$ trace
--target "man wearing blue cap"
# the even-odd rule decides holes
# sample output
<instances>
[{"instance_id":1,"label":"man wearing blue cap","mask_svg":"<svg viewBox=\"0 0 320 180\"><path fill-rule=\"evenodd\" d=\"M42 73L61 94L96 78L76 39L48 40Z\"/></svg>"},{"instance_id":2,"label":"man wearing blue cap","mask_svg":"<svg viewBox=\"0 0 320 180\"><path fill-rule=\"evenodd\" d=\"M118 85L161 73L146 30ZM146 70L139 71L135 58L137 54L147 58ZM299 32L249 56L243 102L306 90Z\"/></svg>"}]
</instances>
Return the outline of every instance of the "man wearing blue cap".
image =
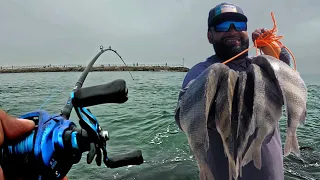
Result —
<instances>
[{"instance_id":1,"label":"man wearing blue cap","mask_svg":"<svg viewBox=\"0 0 320 180\"><path fill-rule=\"evenodd\" d=\"M184 79L179 96L179 101L191 83L208 67L214 63L220 63L233 57L245 50L249 47L249 39L247 31L247 18L244 14L243 10L238 6L230 3L222 3L210 10L208 20L208 28L207 35L209 43L213 45L215 54L208 58L204 61L197 64L191 68ZM279 129L279 126L272 136L266 138L266 139L262 146L262 170L256 169L252 162L243 167L242 172L242 176L239 180L284 180L282 148ZM216 180L229 180L228 160L225 155L221 138L216 129L208 128L210 142L215 142L210 144L210 151L212 151L214 157L209 157L210 161L211 170L214 175ZM245 53L225 65L236 71L245 71L251 63L251 59L248 57L248 53ZM282 47L278 54L281 60L290 65L290 54ZM252 40L254 41L267 29L261 28L255 30L252 34ZM178 118L175 118L178 125L180 124Z\"/></svg>"}]
</instances>

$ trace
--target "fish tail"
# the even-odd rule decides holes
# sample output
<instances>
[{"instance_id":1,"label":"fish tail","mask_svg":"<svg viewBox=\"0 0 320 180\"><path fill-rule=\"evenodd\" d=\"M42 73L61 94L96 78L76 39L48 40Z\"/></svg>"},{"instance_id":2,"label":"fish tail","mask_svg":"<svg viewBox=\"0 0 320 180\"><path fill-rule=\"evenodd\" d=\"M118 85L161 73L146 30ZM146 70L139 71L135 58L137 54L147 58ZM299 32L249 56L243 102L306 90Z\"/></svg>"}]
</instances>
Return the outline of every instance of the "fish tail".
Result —
<instances>
[{"instance_id":1,"label":"fish tail","mask_svg":"<svg viewBox=\"0 0 320 180\"><path fill-rule=\"evenodd\" d=\"M300 156L300 152L299 147L297 136L295 131L291 131L290 128L287 133L287 135L285 143L284 152L284 156L288 156L291 152L293 152L298 156Z\"/></svg>"},{"instance_id":2,"label":"fish tail","mask_svg":"<svg viewBox=\"0 0 320 180\"><path fill-rule=\"evenodd\" d=\"M254 165L257 169L261 170L262 165L261 161L261 149L259 145L260 144L256 142L256 140L254 140L254 142L251 144L242 161L242 166L244 166L250 162L253 161Z\"/></svg>"},{"instance_id":3,"label":"fish tail","mask_svg":"<svg viewBox=\"0 0 320 180\"><path fill-rule=\"evenodd\" d=\"M238 176L238 170L237 170L235 162L231 160L229 160L229 179L232 180L232 176L235 180L237 180Z\"/></svg>"},{"instance_id":4,"label":"fish tail","mask_svg":"<svg viewBox=\"0 0 320 180\"><path fill-rule=\"evenodd\" d=\"M242 177L242 166L241 168L242 159L243 158L239 157L238 156L236 164L236 168L238 171L239 176Z\"/></svg>"},{"instance_id":5,"label":"fish tail","mask_svg":"<svg viewBox=\"0 0 320 180\"><path fill-rule=\"evenodd\" d=\"M250 162L252 161L254 148L255 141L253 141L250 145L246 153L245 154L244 158L242 159L242 163L241 165L242 167L246 165Z\"/></svg>"},{"instance_id":6,"label":"fish tail","mask_svg":"<svg viewBox=\"0 0 320 180\"><path fill-rule=\"evenodd\" d=\"M239 172L241 178L242 176L242 167L240 166L242 162L242 159L240 159L239 164Z\"/></svg>"},{"instance_id":7,"label":"fish tail","mask_svg":"<svg viewBox=\"0 0 320 180\"><path fill-rule=\"evenodd\" d=\"M252 156L253 156L253 159L254 165L257 169L261 170L262 165L261 152L261 148L255 148L255 149Z\"/></svg>"},{"instance_id":8,"label":"fish tail","mask_svg":"<svg viewBox=\"0 0 320 180\"><path fill-rule=\"evenodd\" d=\"M232 170L230 162L229 163L229 180L232 180Z\"/></svg>"},{"instance_id":9,"label":"fish tail","mask_svg":"<svg viewBox=\"0 0 320 180\"><path fill-rule=\"evenodd\" d=\"M211 170L207 164L198 164L199 168L199 179L202 180L215 180L214 175L213 175Z\"/></svg>"}]
</instances>

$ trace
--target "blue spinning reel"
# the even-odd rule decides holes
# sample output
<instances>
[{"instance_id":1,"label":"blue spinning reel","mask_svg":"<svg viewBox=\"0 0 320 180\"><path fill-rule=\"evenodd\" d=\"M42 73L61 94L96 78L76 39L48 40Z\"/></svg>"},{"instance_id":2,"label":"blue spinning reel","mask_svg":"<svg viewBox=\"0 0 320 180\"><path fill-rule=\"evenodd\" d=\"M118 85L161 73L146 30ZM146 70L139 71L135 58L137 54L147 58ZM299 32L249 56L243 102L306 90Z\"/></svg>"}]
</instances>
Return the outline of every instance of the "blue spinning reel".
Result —
<instances>
[{"instance_id":1,"label":"blue spinning reel","mask_svg":"<svg viewBox=\"0 0 320 180\"><path fill-rule=\"evenodd\" d=\"M107 168L116 168L131 165L139 165L143 163L143 159L141 150L136 150L129 153L119 155L108 158L106 147L106 141L109 140L108 133L102 130L96 117L85 107L106 103L123 103L128 101L126 83L123 79L118 79L106 84L82 88L81 87L91 68L101 54L108 50L115 52L123 61L120 55L109 47L109 49L104 49L100 46L101 51L96 55L83 72L79 79L68 100L60 114L53 115L41 110L30 112L19 117L21 118L33 120L37 127L25 138L13 143L3 145L0 154L0 160L1 166L5 174L6 180L23 178L21 179L54 180L61 179L66 176L72 166L80 161L82 153L88 151L87 158L87 163L90 164L95 158L97 166L101 166L102 159ZM73 106L79 119L80 129L69 119Z\"/></svg>"}]
</instances>

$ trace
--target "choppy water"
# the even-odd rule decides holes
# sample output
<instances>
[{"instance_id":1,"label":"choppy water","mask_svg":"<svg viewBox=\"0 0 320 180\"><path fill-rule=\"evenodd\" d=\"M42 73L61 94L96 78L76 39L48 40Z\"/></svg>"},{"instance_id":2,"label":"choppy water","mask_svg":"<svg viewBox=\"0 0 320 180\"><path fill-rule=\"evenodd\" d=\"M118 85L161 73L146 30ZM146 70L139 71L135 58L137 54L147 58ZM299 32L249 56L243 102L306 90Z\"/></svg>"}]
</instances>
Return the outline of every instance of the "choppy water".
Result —
<instances>
[{"instance_id":1,"label":"choppy water","mask_svg":"<svg viewBox=\"0 0 320 180\"><path fill-rule=\"evenodd\" d=\"M141 148L145 160L144 164L137 166L125 167L117 169L109 169L103 166L99 167L94 164L86 165L86 153L78 164L74 165L68 176L71 179L139 179L144 180L151 179L155 180L198 179L198 172L196 164L190 155L189 149L185 135L179 131L175 124L173 115L179 89L185 73L161 72L131 72L136 80L132 80L128 72L92 72L88 76L84 86L106 83L119 78L126 79L129 90L129 100L123 104L105 104L89 108L97 117L103 129L110 132L110 140L107 147L110 155ZM66 73L0 74L0 107L15 116L38 109L49 97L53 96L43 108L51 113L58 113L66 101L68 95L80 75L77 71ZM285 175L287 180L302 179L311 180L320 179L320 88L320 81L314 76L305 77L309 90L308 112L306 125L298 129L300 145L312 147L311 151L302 151L302 157L305 163L292 156L285 158ZM283 118L281 122L282 138L284 141L285 122ZM77 120L74 111L71 118Z\"/></svg>"}]
</instances>

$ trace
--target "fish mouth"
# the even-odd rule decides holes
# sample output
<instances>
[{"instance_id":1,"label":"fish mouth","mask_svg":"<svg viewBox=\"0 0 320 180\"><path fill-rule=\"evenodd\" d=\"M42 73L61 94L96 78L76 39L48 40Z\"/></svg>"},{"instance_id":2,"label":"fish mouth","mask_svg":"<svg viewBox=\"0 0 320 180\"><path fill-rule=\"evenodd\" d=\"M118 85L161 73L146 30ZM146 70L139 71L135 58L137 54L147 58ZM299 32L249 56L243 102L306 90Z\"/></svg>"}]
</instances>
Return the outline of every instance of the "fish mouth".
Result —
<instances>
[{"instance_id":1,"label":"fish mouth","mask_svg":"<svg viewBox=\"0 0 320 180\"><path fill-rule=\"evenodd\" d=\"M241 38L237 36L228 36L223 38L223 42L227 45L241 45Z\"/></svg>"}]
</instances>

